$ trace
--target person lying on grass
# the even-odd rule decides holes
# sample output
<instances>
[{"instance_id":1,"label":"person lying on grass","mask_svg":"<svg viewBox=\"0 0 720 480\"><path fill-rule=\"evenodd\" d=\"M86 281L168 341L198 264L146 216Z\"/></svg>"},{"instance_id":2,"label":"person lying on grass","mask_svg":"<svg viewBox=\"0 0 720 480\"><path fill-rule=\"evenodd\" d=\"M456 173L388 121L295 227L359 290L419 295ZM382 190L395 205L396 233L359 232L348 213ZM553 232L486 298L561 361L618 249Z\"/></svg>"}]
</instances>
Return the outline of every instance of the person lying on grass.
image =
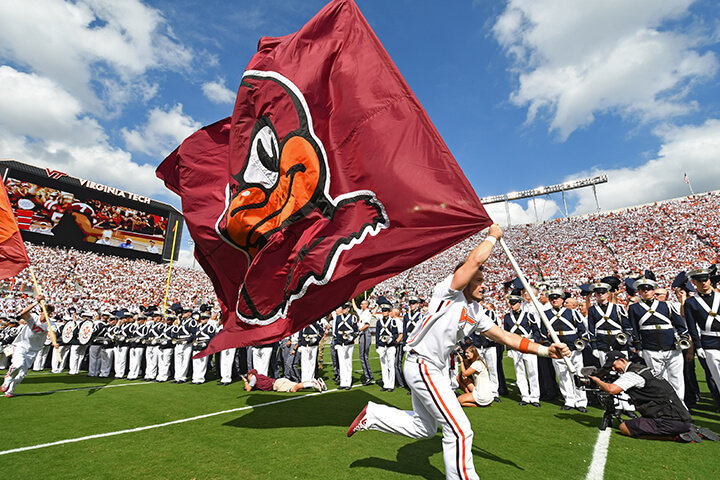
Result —
<instances>
[{"instance_id":1,"label":"person lying on grass","mask_svg":"<svg viewBox=\"0 0 720 480\"><path fill-rule=\"evenodd\" d=\"M326 391L327 387L322 379L314 379L311 381L297 383L285 378L274 379L258 373L256 369L253 369L248 372L247 378L243 377L245 390L249 392L253 390L287 392L296 392L306 388L310 388L319 391Z\"/></svg>"}]
</instances>

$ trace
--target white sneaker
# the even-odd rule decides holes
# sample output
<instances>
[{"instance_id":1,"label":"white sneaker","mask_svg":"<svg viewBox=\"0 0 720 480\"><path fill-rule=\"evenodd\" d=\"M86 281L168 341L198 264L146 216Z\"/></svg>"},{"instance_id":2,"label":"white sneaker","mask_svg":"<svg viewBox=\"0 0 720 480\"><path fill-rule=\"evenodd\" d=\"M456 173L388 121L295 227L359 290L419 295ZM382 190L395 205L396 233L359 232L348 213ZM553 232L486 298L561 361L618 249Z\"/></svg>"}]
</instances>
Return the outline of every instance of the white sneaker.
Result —
<instances>
[{"instance_id":1,"label":"white sneaker","mask_svg":"<svg viewBox=\"0 0 720 480\"><path fill-rule=\"evenodd\" d=\"M320 383L316 380L314 379L312 380L313 388L314 390L320 392L318 391L322 391L322 387Z\"/></svg>"},{"instance_id":2,"label":"white sneaker","mask_svg":"<svg viewBox=\"0 0 720 480\"><path fill-rule=\"evenodd\" d=\"M326 391L328 390L328 386L327 388L326 384L322 378L320 378L319 380L318 378L318 383L321 385L322 389L322 391Z\"/></svg>"}]
</instances>

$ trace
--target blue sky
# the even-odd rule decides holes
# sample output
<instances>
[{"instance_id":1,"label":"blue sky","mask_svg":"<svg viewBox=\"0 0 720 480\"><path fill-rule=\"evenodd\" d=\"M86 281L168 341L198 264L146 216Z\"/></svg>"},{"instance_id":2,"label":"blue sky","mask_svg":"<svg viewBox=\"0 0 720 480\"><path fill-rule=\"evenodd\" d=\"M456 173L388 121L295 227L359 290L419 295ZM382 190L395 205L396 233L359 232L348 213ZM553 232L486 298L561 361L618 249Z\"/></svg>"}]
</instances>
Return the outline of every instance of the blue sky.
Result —
<instances>
[{"instance_id":1,"label":"blue sky","mask_svg":"<svg viewBox=\"0 0 720 480\"><path fill-rule=\"evenodd\" d=\"M403 0L356 0L359 7L429 115L480 197L533 188L606 173L610 181L596 189L602 209L615 209L689 194L683 175L686 171L696 192L720 189L720 4L709 0L535 0L430 2ZM5 0L0 3L0 158L13 158L156 198L180 207L180 202L153 174L158 163L193 130L231 114L236 88L261 36L279 36L295 32L327 2L309 0L219 1ZM567 194L569 213L580 214L596 210L590 188ZM535 221L532 202L511 202L512 223ZM545 219L561 214L550 199L537 199L538 214ZM500 224L506 222L504 205L488 205L488 211Z\"/></svg>"}]
</instances>

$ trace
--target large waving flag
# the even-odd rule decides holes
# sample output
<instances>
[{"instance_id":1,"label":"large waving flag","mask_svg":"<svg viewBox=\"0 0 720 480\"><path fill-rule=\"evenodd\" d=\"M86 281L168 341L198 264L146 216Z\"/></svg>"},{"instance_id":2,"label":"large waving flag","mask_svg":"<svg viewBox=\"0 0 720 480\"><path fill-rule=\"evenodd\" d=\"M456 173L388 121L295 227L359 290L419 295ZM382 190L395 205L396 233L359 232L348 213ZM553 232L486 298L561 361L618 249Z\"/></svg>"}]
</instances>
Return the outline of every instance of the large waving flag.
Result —
<instances>
[{"instance_id":1,"label":"large waving flag","mask_svg":"<svg viewBox=\"0 0 720 480\"><path fill-rule=\"evenodd\" d=\"M7 194L4 183L0 180L0 279L7 279L16 275L29 265L29 259Z\"/></svg>"},{"instance_id":2,"label":"large waving flag","mask_svg":"<svg viewBox=\"0 0 720 480\"><path fill-rule=\"evenodd\" d=\"M263 344L283 338L323 316L354 295L429 258L491 224L485 210L432 123L353 1L332 1L297 33L279 38L263 38L242 78L232 116L206 127L189 137L156 170L168 187L180 195L188 229L195 242L195 256L213 282L225 317L224 329L201 355L232 347Z\"/></svg>"}]
</instances>

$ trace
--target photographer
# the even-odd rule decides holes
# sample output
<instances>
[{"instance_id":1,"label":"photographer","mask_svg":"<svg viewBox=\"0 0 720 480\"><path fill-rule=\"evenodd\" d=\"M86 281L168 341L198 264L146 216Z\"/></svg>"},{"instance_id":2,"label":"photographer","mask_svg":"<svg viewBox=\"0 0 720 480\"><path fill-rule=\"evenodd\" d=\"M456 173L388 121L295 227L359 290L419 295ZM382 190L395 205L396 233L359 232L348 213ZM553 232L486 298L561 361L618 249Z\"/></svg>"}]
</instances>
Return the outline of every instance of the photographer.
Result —
<instances>
[{"instance_id":1,"label":"photographer","mask_svg":"<svg viewBox=\"0 0 720 480\"><path fill-rule=\"evenodd\" d=\"M704 439L716 441L720 439L715 433L705 428L700 428L693 425L691 416L668 381L655 376L650 368L642 364L630 363L624 353L614 350L607 354L604 369L617 371L621 375L612 383L607 383L595 376L589 376L601 389L614 396L624 391L629 395L642 417L628 420L619 425L622 434L636 438L662 440L672 440L680 442L700 442Z\"/></svg>"}]
</instances>

